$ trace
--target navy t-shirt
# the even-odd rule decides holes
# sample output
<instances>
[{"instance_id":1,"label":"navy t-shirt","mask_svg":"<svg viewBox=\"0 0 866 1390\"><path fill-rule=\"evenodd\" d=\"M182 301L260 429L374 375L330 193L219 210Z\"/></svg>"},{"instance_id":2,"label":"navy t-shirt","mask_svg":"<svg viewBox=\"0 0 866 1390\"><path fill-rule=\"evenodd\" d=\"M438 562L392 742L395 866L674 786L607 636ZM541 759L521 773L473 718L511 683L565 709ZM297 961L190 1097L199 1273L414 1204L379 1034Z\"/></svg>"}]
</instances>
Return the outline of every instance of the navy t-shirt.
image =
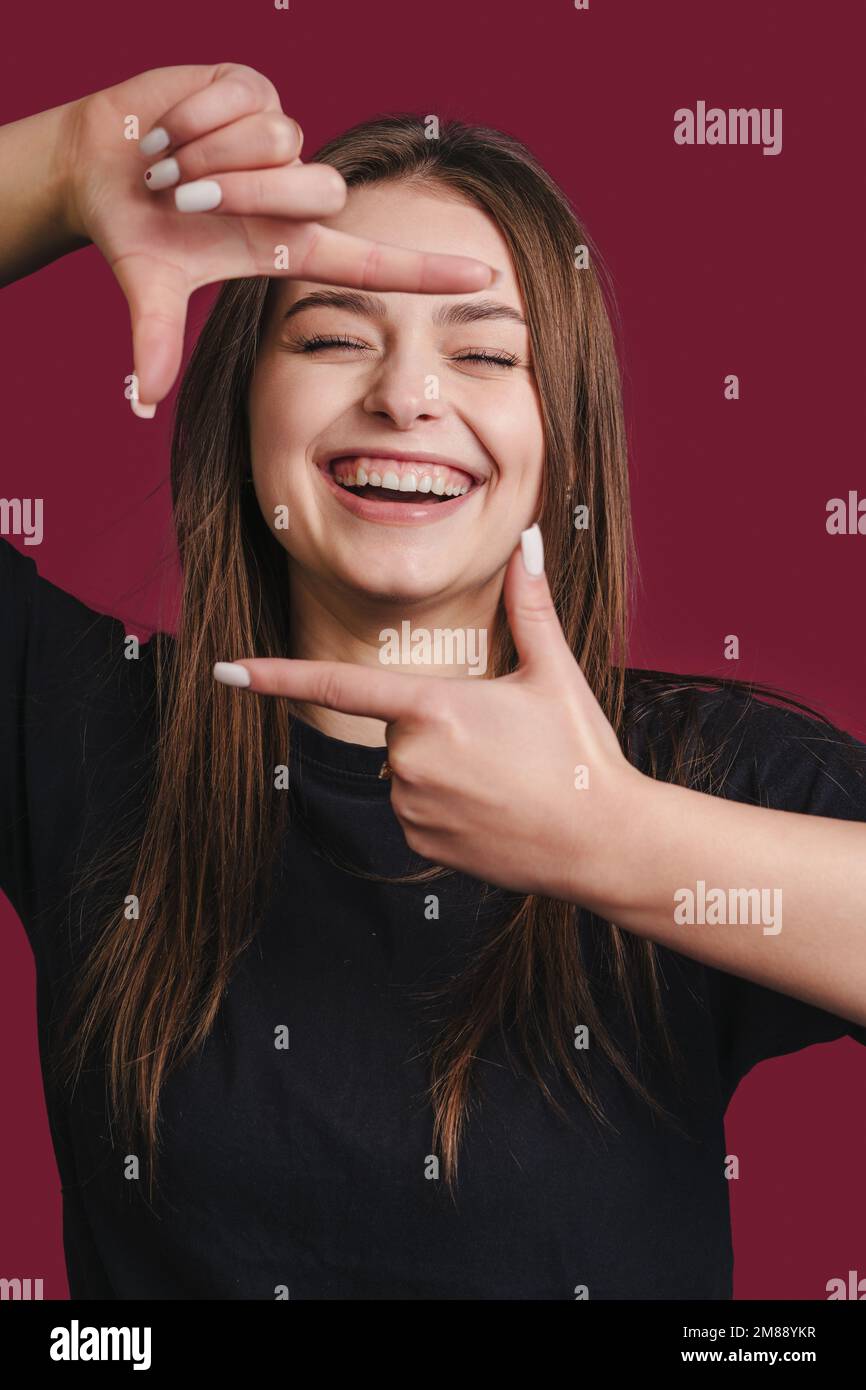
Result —
<instances>
[{"instance_id":1,"label":"navy t-shirt","mask_svg":"<svg viewBox=\"0 0 866 1390\"><path fill-rule=\"evenodd\" d=\"M46 1069L47 1024L79 966L87 925L76 919L75 875L116 829L140 826L155 734L151 643L126 661L123 623L91 609L39 576L33 559L4 540L0 547L0 885L21 917L36 959L39 1037L48 1112L63 1193L64 1240L72 1298L255 1299L573 1299L583 1286L591 1299L730 1298L732 1259L723 1116L739 1080L759 1060L849 1035L866 1045L866 1028L659 947L666 1016L687 1068L677 1082L660 1062L641 1063L651 1093L682 1119L679 1128L663 1125L600 1056L591 1055L593 1083L612 1128L600 1129L567 1087L558 1092L572 1123L557 1118L531 1078L514 1070L496 1029L478 1052L476 1094L462 1144L456 1204L435 1172L423 1018L416 994L455 975L518 900L457 873L428 883L385 884L351 874L342 863L394 876L415 866L378 773L386 750L347 744L296 720L289 757L295 808L281 848L266 920L237 966L213 1031L198 1056L169 1077L162 1094L158 1193L151 1202L146 1179L129 1181L123 1148L113 1147L100 1069L87 1070L73 1096L59 1092ZM733 733L726 796L764 806L866 821L866 786L821 726L799 714L727 692L699 691L693 708L714 746ZM664 762L675 703L637 720L634 760L643 767L650 738ZM611 991L604 995L605 1022L633 1062L634 1045ZM578 919L590 979L595 968L599 925L582 912ZM274 1047L280 1028L288 1029L288 1047Z\"/></svg>"}]
</instances>

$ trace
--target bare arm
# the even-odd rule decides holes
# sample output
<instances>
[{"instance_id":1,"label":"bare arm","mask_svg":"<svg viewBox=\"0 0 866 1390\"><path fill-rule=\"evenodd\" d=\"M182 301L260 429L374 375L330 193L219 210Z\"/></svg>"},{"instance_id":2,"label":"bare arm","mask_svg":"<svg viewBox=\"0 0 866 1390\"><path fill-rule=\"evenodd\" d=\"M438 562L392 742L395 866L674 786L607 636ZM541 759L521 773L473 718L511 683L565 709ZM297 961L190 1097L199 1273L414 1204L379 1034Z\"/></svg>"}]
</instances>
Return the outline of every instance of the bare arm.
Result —
<instances>
[{"instance_id":1,"label":"bare arm","mask_svg":"<svg viewBox=\"0 0 866 1390\"><path fill-rule=\"evenodd\" d=\"M72 102L0 127L0 284L6 285L24 277L63 255L88 244L89 239L81 229L74 226L70 195L69 165L66 157L78 103Z\"/></svg>"},{"instance_id":2,"label":"bare arm","mask_svg":"<svg viewBox=\"0 0 866 1390\"><path fill-rule=\"evenodd\" d=\"M607 891L591 906L617 925L699 961L804 1000L864 1026L866 1018L866 824L742 804L670 784L646 779L636 783L634 800L621 819L616 856L612 856ZM572 899L583 900L579 887Z\"/></svg>"}]
</instances>

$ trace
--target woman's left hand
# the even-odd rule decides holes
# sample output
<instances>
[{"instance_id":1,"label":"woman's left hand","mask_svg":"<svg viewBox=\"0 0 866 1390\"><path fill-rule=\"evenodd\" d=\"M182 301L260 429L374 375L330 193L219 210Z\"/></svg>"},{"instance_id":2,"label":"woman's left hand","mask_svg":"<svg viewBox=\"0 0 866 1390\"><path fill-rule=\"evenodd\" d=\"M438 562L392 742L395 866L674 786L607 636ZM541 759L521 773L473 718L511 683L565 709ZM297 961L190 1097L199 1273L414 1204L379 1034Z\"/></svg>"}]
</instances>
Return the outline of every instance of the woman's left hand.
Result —
<instances>
[{"instance_id":1,"label":"woman's left hand","mask_svg":"<svg viewBox=\"0 0 866 1390\"><path fill-rule=\"evenodd\" d=\"M544 574L539 531L534 527L524 534L529 563L542 572L531 574L518 546L510 560L504 582L505 607L520 662L517 671L498 678L444 678L391 672L349 663L270 658L239 659L233 672L220 662L214 675L232 685L244 680L237 666L249 673L249 690L385 721L392 803L409 846L423 858L513 891L562 898L601 912L609 905L616 873L618 830L653 782L629 764L610 725L565 640Z\"/></svg>"}]
</instances>

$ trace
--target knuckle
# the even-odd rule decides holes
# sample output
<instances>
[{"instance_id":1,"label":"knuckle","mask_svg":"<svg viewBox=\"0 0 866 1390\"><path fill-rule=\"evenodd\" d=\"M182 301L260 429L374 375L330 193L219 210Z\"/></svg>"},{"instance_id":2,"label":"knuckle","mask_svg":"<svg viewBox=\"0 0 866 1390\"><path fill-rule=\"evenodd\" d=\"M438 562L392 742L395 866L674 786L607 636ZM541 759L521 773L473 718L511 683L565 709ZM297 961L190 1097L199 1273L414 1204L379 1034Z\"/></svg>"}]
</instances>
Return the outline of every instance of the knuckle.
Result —
<instances>
[{"instance_id":1,"label":"knuckle","mask_svg":"<svg viewBox=\"0 0 866 1390\"><path fill-rule=\"evenodd\" d=\"M321 165L320 167L328 170L327 177L334 196L345 202L348 190L345 180L338 170L329 165Z\"/></svg>"},{"instance_id":2,"label":"knuckle","mask_svg":"<svg viewBox=\"0 0 866 1390\"><path fill-rule=\"evenodd\" d=\"M291 119L277 112L265 115L265 137L267 153L275 162L280 164L287 163L293 154L295 143Z\"/></svg>"},{"instance_id":3,"label":"knuckle","mask_svg":"<svg viewBox=\"0 0 866 1390\"><path fill-rule=\"evenodd\" d=\"M302 251L300 256L296 273L297 278L303 278L307 267L314 261L321 237L321 227L316 223L307 223L303 229Z\"/></svg>"},{"instance_id":4,"label":"knuckle","mask_svg":"<svg viewBox=\"0 0 866 1390\"><path fill-rule=\"evenodd\" d=\"M250 176L249 191L249 206L248 211L252 213L265 211L267 196L267 186L263 171L253 171Z\"/></svg>"},{"instance_id":5,"label":"knuckle","mask_svg":"<svg viewBox=\"0 0 866 1390\"><path fill-rule=\"evenodd\" d=\"M425 833L410 826L408 830L404 828L404 838L409 848L419 857L434 862L435 854L433 844Z\"/></svg>"},{"instance_id":6,"label":"knuckle","mask_svg":"<svg viewBox=\"0 0 866 1390\"><path fill-rule=\"evenodd\" d=\"M395 809L406 840L410 847L416 848L423 837L423 833L418 822L409 809L404 807L398 811Z\"/></svg>"},{"instance_id":7,"label":"knuckle","mask_svg":"<svg viewBox=\"0 0 866 1390\"><path fill-rule=\"evenodd\" d=\"M136 318L136 328L140 329L145 326L152 327L174 327L177 321L176 316L169 313L157 310L153 310L142 313Z\"/></svg>"},{"instance_id":8,"label":"knuckle","mask_svg":"<svg viewBox=\"0 0 866 1390\"><path fill-rule=\"evenodd\" d=\"M556 612L551 599L543 594L537 597L524 599L519 608L519 617L530 622L549 622L556 619Z\"/></svg>"},{"instance_id":9,"label":"knuckle","mask_svg":"<svg viewBox=\"0 0 866 1390\"><path fill-rule=\"evenodd\" d=\"M256 75L252 69L240 67L236 67L224 80L223 95L233 106L239 110L249 106L251 100L257 100L260 95L260 84L254 80Z\"/></svg>"},{"instance_id":10,"label":"knuckle","mask_svg":"<svg viewBox=\"0 0 866 1390\"><path fill-rule=\"evenodd\" d=\"M246 92L253 92L260 95L276 96L276 89L270 79L258 69L250 65L236 62L226 62L217 65L212 79L226 85L235 83L240 91L241 87Z\"/></svg>"},{"instance_id":11,"label":"knuckle","mask_svg":"<svg viewBox=\"0 0 866 1390\"><path fill-rule=\"evenodd\" d=\"M450 701L447 690L441 692L430 689L422 689L414 699L414 709L415 717L426 725L442 721L448 722L448 713L450 706ZM446 683L441 681L436 683L441 685Z\"/></svg>"},{"instance_id":12,"label":"knuckle","mask_svg":"<svg viewBox=\"0 0 866 1390\"><path fill-rule=\"evenodd\" d=\"M360 273L360 288L365 288L376 283L381 262L381 250L377 243L371 243L364 257Z\"/></svg>"},{"instance_id":13,"label":"knuckle","mask_svg":"<svg viewBox=\"0 0 866 1390\"><path fill-rule=\"evenodd\" d=\"M255 85L260 85L264 79L258 70L247 64L233 62L224 66L227 80L246 84L247 90Z\"/></svg>"},{"instance_id":14,"label":"knuckle","mask_svg":"<svg viewBox=\"0 0 866 1390\"><path fill-rule=\"evenodd\" d=\"M319 691L321 702L326 708L337 708L341 702L342 694L342 683L337 673L328 672L321 679Z\"/></svg>"},{"instance_id":15,"label":"knuckle","mask_svg":"<svg viewBox=\"0 0 866 1390\"><path fill-rule=\"evenodd\" d=\"M410 757L403 751L389 747L388 756L388 762L394 774L408 784L413 781L413 771Z\"/></svg>"},{"instance_id":16,"label":"knuckle","mask_svg":"<svg viewBox=\"0 0 866 1390\"><path fill-rule=\"evenodd\" d=\"M388 760L394 774L407 786L418 792L429 791L438 785L437 759L438 751L434 753L426 743L415 740L408 751L399 749L389 750Z\"/></svg>"},{"instance_id":17,"label":"knuckle","mask_svg":"<svg viewBox=\"0 0 866 1390\"><path fill-rule=\"evenodd\" d=\"M298 147L296 153L297 157L300 157L304 142L304 132L303 128L298 120L290 115L286 117L295 127L297 134Z\"/></svg>"}]
</instances>

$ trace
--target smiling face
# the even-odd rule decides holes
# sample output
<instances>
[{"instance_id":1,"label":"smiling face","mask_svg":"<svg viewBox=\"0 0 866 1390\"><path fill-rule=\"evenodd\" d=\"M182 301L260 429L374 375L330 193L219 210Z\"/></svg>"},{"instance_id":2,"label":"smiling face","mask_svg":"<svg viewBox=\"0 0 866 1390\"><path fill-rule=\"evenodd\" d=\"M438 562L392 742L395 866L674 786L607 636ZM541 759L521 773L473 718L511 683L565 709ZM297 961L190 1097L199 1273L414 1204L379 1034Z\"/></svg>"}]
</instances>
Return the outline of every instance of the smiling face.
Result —
<instances>
[{"instance_id":1,"label":"smiling face","mask_svg":"<svg viewBox=\"0 0 866 1390\"><path fill-rule=\"evenodd\" d=\"M292 575L307 587L391 602L455 601L496 587L521 531L537 517L544 449L542 423L522 302L506 242L490 216L460 197L392 182L350 189L345 208L326 225L379 241L479 258L503 270L503 283L469 295L370 293L291 280L273 281L269 313L249 394L251 456L255 491L265 519L272 525L276 507L289 505L289 527L273 531L289 554Z\"/></svg>"}]
</instances>

